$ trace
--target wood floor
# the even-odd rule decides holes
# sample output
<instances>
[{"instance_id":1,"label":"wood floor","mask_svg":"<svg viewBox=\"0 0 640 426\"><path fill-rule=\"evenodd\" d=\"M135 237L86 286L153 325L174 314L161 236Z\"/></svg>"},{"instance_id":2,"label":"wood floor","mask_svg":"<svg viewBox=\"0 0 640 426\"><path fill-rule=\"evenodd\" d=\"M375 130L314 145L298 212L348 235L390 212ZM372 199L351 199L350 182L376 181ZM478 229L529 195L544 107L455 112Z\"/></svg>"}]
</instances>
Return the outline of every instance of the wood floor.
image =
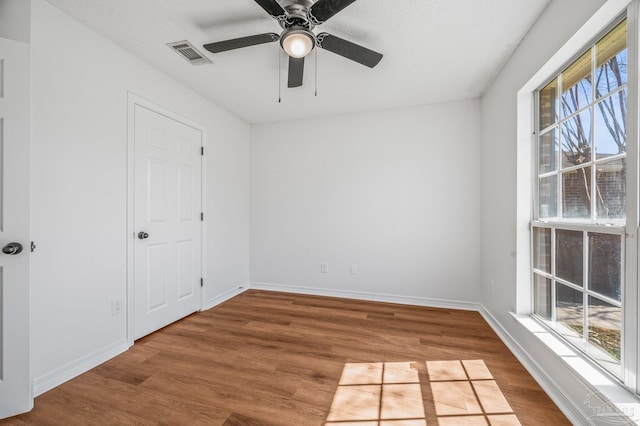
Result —
<instances>
[{"instance_id":1,"label":"wood floor","mask_svg":"<svg viewBox=\"0 0 640 426\"><path fill-rule=\"evenodd\" d=\"M140 340L127 352L36 398L35 407L30 413L0 421L1 425L90 425L131 424L308 426L329 424L346 426L491 424L555 425L570 424L477 312L470 312L250 290L210 310L192 315Z\"/></svg>"}]
</instances>

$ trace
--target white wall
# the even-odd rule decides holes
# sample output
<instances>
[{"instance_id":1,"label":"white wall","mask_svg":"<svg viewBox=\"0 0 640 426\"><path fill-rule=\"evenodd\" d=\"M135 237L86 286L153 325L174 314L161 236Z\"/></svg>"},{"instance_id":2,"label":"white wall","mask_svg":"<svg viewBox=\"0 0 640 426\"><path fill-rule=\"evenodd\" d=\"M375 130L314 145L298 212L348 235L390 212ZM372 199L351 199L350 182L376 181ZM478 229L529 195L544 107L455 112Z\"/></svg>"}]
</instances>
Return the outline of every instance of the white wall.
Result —
<instances>
[{"instance_id":1,"label":"white wall","mask_svg":"<svg viewBox=\"0 0 640 426\"><path fill-rule=\"evenodd\" d=\"M30 0L0 0L0 37L28 43L30 40Z\"/></svg>"},{"instance_id":2,"label":"white wall","mask_svg":"<svg viewBox=\"0 0 640 426\"><path fill-rule=\"evenodd\" d=\"M516 93L545 63L595 12L605 2L601 0L553 0L510 59L482 99L482 279L482 302L499 323L548 375L549 381L554 382L561 394L577 407L583 407L583 402L588 392L560 361L542 348L539 341L517 324L509 314L515 310L516 302L516 148ZM490 281L494 281L494 292L491 291Z\"/></svg>"},{"instance_id":3,"label":"white wall","mask_svg":"<svg viewBox=\"0 0 640 426\"><path fill-rule=\"evenodd\" d=\"M605 1L601 0L553 0L525 38L482 99L482 251L483 303L500 321L506 321L509 311L515 311L516 238L516 93ZM490 292L489 279L495 282L495 293Z\"/></svg>"},{"instance_id":4,"label":"white wall","mask_svg":"<svg viewBox=\"0 0 640 426\"><path fill-rule=\"evenodd\" d=\"M207 258L205 262L207 300L212 300L249 281L249 126L123 50L42 0L34 0L32 7L33 120L32 125L32 238L38 246L32 257L32 363L36 391L44 389L74 371L78 372L100 358L121 349L126 337L125 315L111 316L111 299L126 298L127 140L127 91L131 91L206 127L208 133L206 163L208 174L205 197Z\"/></svg>"},{"instance_id":5,"label":"white wall","mask_svg":"<svg viewBox=\"0 0 640 426\"><path fill-rule=\"evenodd\" d=\"M414 108L251 126L251 282L269 286L277 285L311 287L317 292L342 293L353 296L360 292L421 298L479 302L480 244L480 101L467 101ZM321 262L329 263L329 273L320 273ZM357 275L350 274L350 264L359 265Z\"/></svg>"}]
</instances>

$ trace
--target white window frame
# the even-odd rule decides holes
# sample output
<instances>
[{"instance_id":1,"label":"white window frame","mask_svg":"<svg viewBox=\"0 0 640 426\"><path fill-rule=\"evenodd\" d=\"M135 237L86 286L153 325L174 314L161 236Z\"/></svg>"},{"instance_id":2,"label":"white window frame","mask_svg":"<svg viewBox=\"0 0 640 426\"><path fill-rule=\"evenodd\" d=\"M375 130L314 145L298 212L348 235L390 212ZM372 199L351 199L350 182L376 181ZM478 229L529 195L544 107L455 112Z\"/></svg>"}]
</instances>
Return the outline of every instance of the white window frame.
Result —
<instances>
[{"instance_id":1,"label":"white window frame","mask_svg":"<svg viewBox=\"0 0 640 426\"><path fill-rule=\"evenodd\" d=\"M517 295L515 311L520 315L531 315L533 303L532 234L531 222L534 217L534 175L537 183L537 144L536 101L536 91L567 66L618 22L621 15L627 14L628 50L627 92L628 100L627 147L627 194L638 193L638 52L638 42L639 0L610 0L522 87L517 96L517 117L518 139L517 168ZM638 197L633 195L627 201L626 243L623 250L625 268L622 293L622 302L624 306L624 316L622 321L623 337L621 358L623 362L621 379L627 389L639 394L637 374L640 369L637 347L640 340L640 331L638 325ZM552 224L564 229L568 226L582 228L579 224L557 221ZM585 229L575 229L596 231L598 225L585 223Z\"/></svg>"},{"instance_id":2,"label":"white window frame","mask_svg":"<svg viewBox=\"0 0 640 426\"><path fill-rule=\"evenodd\" d=\"M589 289L588 282L588 233L615 235L621 237L621 264L622 272L625 272L625 228L620 226L592 225L585 225L577 223L571 223L544 221L532 221L532 228L551 229L551 273L532 267L532 276L537 275L551 280L551 319L550 324L533 314L534 290L534 280L532 279L531 291L532 295L532 314L537 321L541 322L557 334L564 335L562 338L570 343L582 352L600 362L599 366L604 368L617 379L623 380L622 374L624 370L624 364L626 360L624 352L625 344L621 341L621 359L619 364L612 362L607 354L601 354L602 350L594 346L583 345L588 341L588 327L583 328L582 336L574 340L566 336L568 329L564 333L560 331L567 328L561 323L556 323L556 294L557 282L583 294L583 324L587 325L589 320L589 310L588 297L592 296L614 306L622 308L624 297L624 274L621 278L622 284L622 298L620 302ZM583 282L581 286L567 281L556 275L555 249L556 245L556 230L564 230L581 232L583 240ZM624 337L624 324L621 331ZM624 309L621 310L624 316Z\"/></svg>"},{"instance_id":3,"label":"white window frame","mask_svg":"<svg viewBox=\"0 0 640 426\"><path fill-rule=\"evenodd\" d=\"M597 176L596 165L626 158L626 152L599 159L593 145L591 157L588 163L563 167L562 126L576 116L586 111L593 111L590 121L590 134L595 135L597 104L625 90L628 94L628 83L624 84L598 98L596 85L592 81L590 102L564 117L560 110L555 120L544 128L539 129L540 121L539 114L540 110L539 93L546 84L536 91L535 106L535 131L532 179L533 183L533 198L532 229L537 228L551 229L551 264L550 273L535 268L532 257L532 277L531 286L533 311L535 302L534 297L535 275L551 280L551 320L547 321L533 314L536 319L595 361L618 379L624 380L622 376L626 359L624 352L625 342L621 341L621 358L618 364L605 351L589 344L589 295L620 308L624 317L625 265L625 246L630 242L625 238L627 219L597 219ZM616 300L590 290L588 285L589 269L589 233L617 235L621 237L621 301ZM583 257L582 262L583 282L574 284L556 276L556 230L578 231L582 233L583 241ZM590 218L563 218L563 175L569 171L587 169L590 173ZM558 283L583 294L583 326L582 335L576 338L568 337L572 333L562 324L556 322L556 291ZM564 90L563 73L578 59L588 52L591 58L590 73L592 80L596 77L597 42L622 22L627 18L626 13L611 24L569 62L550 77L558 83L557 98L558 106L561 107ZM538 189L541 178L556 176L556 217L552 219L540 218ZM556 170L544 173L538 173L541 136L554 131L556 135L555 148ZM621 336L625 335L626 331L621 323ZM532 233L532 256L534 250Z\"/></svg>"}]
</instances>

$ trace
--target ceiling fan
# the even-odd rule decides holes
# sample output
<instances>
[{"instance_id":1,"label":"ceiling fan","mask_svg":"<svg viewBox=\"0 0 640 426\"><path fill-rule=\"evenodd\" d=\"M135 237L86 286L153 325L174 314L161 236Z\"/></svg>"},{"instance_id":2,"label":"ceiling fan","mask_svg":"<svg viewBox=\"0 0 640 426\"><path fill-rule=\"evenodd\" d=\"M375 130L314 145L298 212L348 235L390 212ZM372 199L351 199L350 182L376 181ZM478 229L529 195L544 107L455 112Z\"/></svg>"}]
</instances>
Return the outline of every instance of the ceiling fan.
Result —
<instances>
[{"instance_id":1,"label":"ceiling fan","mask_svg":"<svg viewBox=\"0 0 640 426\"><path fill-rule=\"evenodd\" d=\"M304 58L316 47L322 48L371 68L375 67L384 55L325 32L315 35L312 31L316 26L322 24L356 0L316 0L283 0L255 0L270 16L277 20L283 30L281 34L267 33L204 44L204 48L213 53L217 53L271 42L280 41L281 46L289 56L288 75L288 87L292 88L302 86L304 70Z\"/></svg>"}]
</instances>

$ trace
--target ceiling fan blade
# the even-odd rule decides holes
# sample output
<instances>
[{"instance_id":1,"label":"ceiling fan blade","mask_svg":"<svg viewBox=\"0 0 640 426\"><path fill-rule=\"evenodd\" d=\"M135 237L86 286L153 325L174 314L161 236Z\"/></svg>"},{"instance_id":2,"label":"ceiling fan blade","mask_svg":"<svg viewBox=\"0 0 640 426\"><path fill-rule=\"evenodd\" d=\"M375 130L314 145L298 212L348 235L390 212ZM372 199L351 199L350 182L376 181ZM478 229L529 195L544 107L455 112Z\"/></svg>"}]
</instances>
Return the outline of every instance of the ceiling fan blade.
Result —
<instances>
[{"instance_id":1,"label":"ceiling fan blade","mask_svg":"<svg viewBox=\"0 0 640 426\"><path fill-rule=\"evenodd\" d=\"M322 48L371 68L375 67L379 63L383 56L383 55L359 45L329 34L327 33L320 33L317 37L317 45Z\"/></svg>"},{"instance_id":2,"label":"ceiling fan blade","mask_svg":"<svg viewBox=\"0 0 640 426\"><path fill-rule=\"evenodd\" d=\"M273 42L279 40L279 35L275 33L265 33L256 35L238 38L218 42L214 42L203 45L204 48L210 52L217 53L261 44Z\"/></svg>"},{"instance_id":3,"label":"ceiling fan blade","mask_svg":"<svg viewBox=\"0 0 640 426\"><path fill-rule=\"evenodd\" d=\"M303 82L304 66L304 57L300 58L289 57L288 83L288 88L293 88L302 86Z\"/></svg>"},{"instance_id":4,"label":"ceiling fan blade","mask_svg":"<svg viewBox=\"0 0 640 426\"><path fill-rule=\"evenodd\" d=\"M308 17L311 22L316 25L322 24L339 12L357 0L318 0L307 12Z\"/></svg>"},{"instance_id":5,"label":"ceiling fan blade","mask_svg":"<svg viewBox=\"0 0 640 426\"><path fill-rule=\"evenodd\" d=\"M259 5L270 15L274 18L281 20L286 19L287 13L280 5L276 0L254 0Z\"/></svg>"}]
</instances>

